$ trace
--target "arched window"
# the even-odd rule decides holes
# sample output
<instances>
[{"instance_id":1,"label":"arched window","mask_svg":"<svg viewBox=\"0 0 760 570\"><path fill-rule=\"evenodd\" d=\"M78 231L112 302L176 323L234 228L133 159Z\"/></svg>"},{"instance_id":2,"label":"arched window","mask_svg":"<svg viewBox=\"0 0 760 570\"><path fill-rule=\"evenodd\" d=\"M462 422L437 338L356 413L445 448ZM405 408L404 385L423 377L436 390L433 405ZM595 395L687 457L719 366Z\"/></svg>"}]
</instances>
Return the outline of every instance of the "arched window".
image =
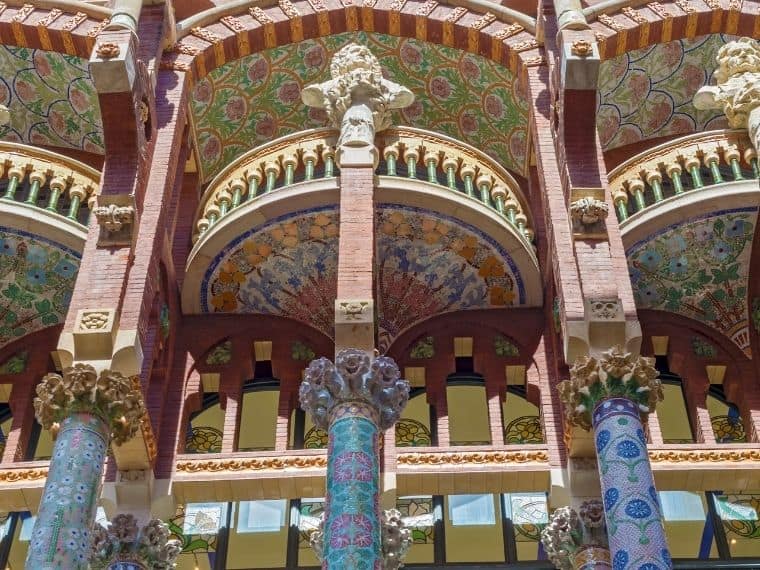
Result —
<instances>
[{"instance_id":1,"label":"arched window","mask_svg":"<svg viewBox=\"0 0 760 570\"><path fill-rule=\"evenodd\" d=\"M710 415L713 430L717 443L745 443L747 440L746 435L738 407L727 400L722 385L716 384L711 384L707 397L707 408Z\"/></svg>"},{"instance_id":2,"label":"arched window","mask_svg":"<svg viewBox=\"0 0 760 570\"><path fill-rule=\"evenodd\" d=\"M459 372L448 375L446 389L450 441L450 445L491 445L491 437L487 398L484 379L482 375L472 372Z\"/></svg>"},{"instance_id":3,"label":"arched window","mask_svg":"<svg viewBox=\"0 0 760 570\"><path fill-rule=\"evenodd\" d=\"M542 444L544 440L539 408L527 400L525 387L521 386L509 386L502 406L502 419L504 427L505 444Z\"/></svg>"},{"instance_id":4,"label":"arched window","mask_svg":"<svg viewBox=\"0 0 760 570\"><path fill-rule=\"evenodd\" d=\"M664 399L657 406L656 411L664 444L665 443L673 444L682 443L690 443L694 442L693 430L683 389L683 382L681 377L669 371L666 359L662 357L658 357L656 362L662 384Z\"/></svg>"},{"instance_id":5,"label":"arched window","mask_svg":"<svg viewBox=\"0 0 760 570\"><path fill-rule=\"evenodd\" d=\"M411 389L408 403L395 427L395 438L397 447L416 447L433 445L433 439L431 427L431 408L427 402L425 389L420 387Z\"/></svg>"},{"instance_id":6,"label":"arched window","mask_svg":"<svg viewBox=\"0 0 760 570\"><path fill-rule=\"evenodd\" d=\"M203 406L200 410L191 414L185 440L185 453L221 453L222 446L224 419L224 412L220 406L218 393L205 393L203 400Z\"/></svg>"},{"instance_id":7,"label":"arched window","mask_svg":"<svg viewBox=\"0 0 760 570\"><path fill-rule=\"evenodd\" d=\"M255 378L244 385L240 423L240 428L238 432L238 451L269 451L275 449L276 437L276 428L279 408L280 382L274 378Z\"/></svg>"}]
</instances>

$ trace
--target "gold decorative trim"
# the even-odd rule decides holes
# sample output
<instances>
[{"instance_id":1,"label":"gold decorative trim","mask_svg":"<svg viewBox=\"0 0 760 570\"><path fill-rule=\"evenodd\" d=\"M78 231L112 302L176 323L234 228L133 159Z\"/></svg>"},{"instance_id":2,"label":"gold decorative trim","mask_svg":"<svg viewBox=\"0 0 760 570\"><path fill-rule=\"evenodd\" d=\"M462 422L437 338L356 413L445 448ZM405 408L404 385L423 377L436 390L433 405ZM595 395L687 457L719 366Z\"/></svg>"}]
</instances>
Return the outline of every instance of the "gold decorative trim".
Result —
<instances>
[{"instance_id":1,"label":"gold decorative trim","mask_svg":"<svg viewBox=\"0 0 760 570\"><path fill-rule=\"evenodd\" d=\"M649 452L650 461L654 463L661 463L665 462L676 463L707 463L730 462L760 461L760 449L746 449L742 450L669 450L665 451L651 450Z\"/></svg>"},{"instance_id":2,"label":"gold decorative trim","mask_svg":"<svg viewBox=\"0 0 760 570\"><path fill-rule=\"evenodd\" d=\"M47 478L48 472L48 468L40 468L36 469L28 469L0 470L0 482L12 483L22 481L34 481Z\"/></svg>"},{"instance_id":3,"label":"gold decorative trim","mask_svg":"<svg viewBox=\"0 0 760 570\"><path fill-rule=\"evenodd\" d=\"M231 472L250 471L296 469L315 468L327 468L327 458L324 454L319 456L295 457L276 457L237 459L226 459L198 461L179 461L176 465L176 471L186 473L211 472Z\"/></svg>"},{"instance_id":4,"label":"gold decorative trim","mask_svg":"<svg viewBox=\"0 0 760 570\"><path fill-rule=\"evenodd\" d=\"M533 462L548 463L549 459L547 451L542 450L526 451L463 452L445 453L407 453L396 456L398 465L421 466L461 465L466 464L485 464L502 465L512 463L529 463Z\"/></svg>"}]
</instances>

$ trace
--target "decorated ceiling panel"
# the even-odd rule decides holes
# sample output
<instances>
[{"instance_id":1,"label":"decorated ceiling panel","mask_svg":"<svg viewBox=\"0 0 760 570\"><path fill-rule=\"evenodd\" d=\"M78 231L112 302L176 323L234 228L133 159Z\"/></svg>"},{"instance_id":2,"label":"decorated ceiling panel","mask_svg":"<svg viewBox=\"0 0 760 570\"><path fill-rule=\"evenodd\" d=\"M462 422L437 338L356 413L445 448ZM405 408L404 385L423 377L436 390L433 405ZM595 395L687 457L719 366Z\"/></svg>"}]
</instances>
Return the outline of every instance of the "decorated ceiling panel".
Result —
<instances>
[{"instance_id":1,"label":"decorated ceiling panel","mask_svg":"<svg viewBox=\"0 0 760 570\"><path fill-rule=\"evenodd\" d=\"M357 32L304 41L244 57L215 70L197 84L193 92L192 109L203 177L206 181L241 154L276 137L308 128L326 126L326 114L320 110L307 108L299 99L302 87L329 79L330 56L351 40L367 45L379 59L387 77L409 88L417 95L415 103L403 111L395 113L395 123L429 129L463 140L484 150L508 168L521 172L526 160L527 102L517 91L518 85L509 71L482 57L432 43L381 34Z\"/></svg>"},{"instance_id":2,"label":"decorated ceiling panel","mask_svg":"<svg viewBox=\"0 0 760 570\"><path fill-rule=\"evenodd\" d=\"M716 34L697 38L675 41L633 51L602 63L599 78L599 104L597 125L602 146L607 150L648 139L673 135L681 135L726 127L725 117L718 110L696 110L692 101L698 89L709 83L717 66L715 58L720 47L733 38L729 36Z\"/></svg>"},{"instance_id":3,"label":"decorated ceiling panel","mask_svg":"<svg viewBox=\"0 0 760 570\"><path fill-rule=\"evenodd\" d=\"M471 309L500 308L525 304L526 296L524 284L518 268L508 253L491 238L476 228L459 220L425 210L393 204L383 204L378 207L377 232L377 285L379 293L379 349L384 352L401 332L424 319L446 312Z\"/></svg>"},{"instance_id":4,"label":"decorated ceiling panel","mask_svg":"<svg viewBox=\"0 0 760 570\"><path fill-rule=\"evenodd\" d=\"M104 154L103 131L97 94L90 76L87 60L59 53L18 47L0 46L0 103L9 107L11 117L10 124L0 128L0 139L30 144L78 149L99 154Z\"/></svg>"},{"instance_id":5,"label":"decorated ceiling panel","mask_svg":"<svg viewBox=\"0 0 760 570\"><path fill-rule=\"evenodd\" d=\"M757 218L757 207L713 212L700 217L689 219L667 227L631 246L626 252L636 303L639 308L664 310L697 320L728 337L749 356L749 340L747 295L748 275L753 233Z\"/></svg>"},{"instance_id":6,"label":"decorated ceiling panel","mask_svg":"<svg viewBox=\"0 0 760 570\"><path fill-rule=\"evenodd\" d=\"M15 229L0 226L0 347L28 334L63 321L69 304L79 266L80 254L59 244Z\"/></svg>"}]
</instances>

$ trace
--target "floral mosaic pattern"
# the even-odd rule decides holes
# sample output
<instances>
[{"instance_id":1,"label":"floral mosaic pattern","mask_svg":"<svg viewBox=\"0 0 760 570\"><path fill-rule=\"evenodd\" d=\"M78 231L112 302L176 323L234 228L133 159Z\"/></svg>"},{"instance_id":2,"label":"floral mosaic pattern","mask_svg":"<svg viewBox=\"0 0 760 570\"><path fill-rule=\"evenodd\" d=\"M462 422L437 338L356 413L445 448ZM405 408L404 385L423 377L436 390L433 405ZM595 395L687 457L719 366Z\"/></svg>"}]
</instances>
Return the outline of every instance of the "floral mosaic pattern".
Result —
<instances>
[{"instance_id":1,"label":"floral mosaic pattern","mask_svg":"<svg viewBox=\"0 0 760 570\"><path fill-rule=\"evenodd\" d=\"M427 359L432 358L435 354L435 350L434 337L428 336L419 340L412 348L410 352L410 358L417 359Z\"/></svg>"},{"instance_id":2,"label":"floral mosaic pattern","mask_svg":"<svg viewBox=\"0 0 760 570\"><path fill-rule=\"evenodd\" d=\"M77 149L99 154L104 154L103 133L100 110L96 91L91 79L87 60L59 53L18 47L0 46L0 103L9 107L11 116L10 125L0 127L0 139L16 142Z\"/></svg>"},{"instance_id":3,"label":"floral mosaic pattern","mask_svg":"<svg viewBox=\"0 0 760 570\"><path fill-rule=\"evenodd\" d=\"M205 359L205 364L212 366L218 366L225 365L231 362L232 358L232 340L227 340L219 343L210 349Z\"/></svg>"},{"instance_id":4,"label":"floral mosaic pattern","mask_svg":"<svg viewBox=\"0 0 760 570\"><path fill-rule=\"evenodd\" d=\"M603 147L608 150L646 139L671 135L679 135L726 127L725 116L717 110L697 110L693 104L693 98L698 89L709 83L717 66L716 57L718 49L734 37L716 34L666 43L632 51L602 63L599 75L599 104L597 120L598 133Z\"/></svg>"},{"instance_id":5,"label":"floral mosaic pattern","mask_svg":"<svg viewBox=\"0 0 760 570\"><path fill-rule=\"evenodd\" d=\"M404 330L423 319L445 312L469 309L497 308L525 304L525 290L519 271L509 254L479 230L458 220L415 208L382 203L378 208L377 221L377 255L380 305L379 312L379 344L382 351Z\"/></svg>"},{"instance_id":6,"label":"floral mosaic pattern","mask_svg":"<svg viewBox=\"0 0 760 570\"><path fill-rule=\"evenodd\" d=\"M626 252L636 303L639 308L666 310L697 320L715 329L733 340L745 353L749 354L747 284L752 237L757 216L757 208L740 209L714 212L702 217L689 219L665 228L630 247Z\"/></svg>"},{"instance_id":7,"label":"floral mosaic pattern","mask_svg":"<svg viewBox=\"0 0 760 570\"><path fill-rule=\"evenodd\" d=\"M338 213L331 207L327 209L297 212L289 216L272 220L237 237L212 261L204 277L201 293L201 307L203 312L271 314L288 317L309 324L332 337L337 280Z\"/></svg>"},{"instance_id":8,"label":"floral mosaic pattern","mask_svg":"<svg viewBox=\"0 0 760 570\"><path fill-rule=\"evenodd\" d=\"M13 354L0 364L0 375L10 375L23 373L26 368L29 354L28 351L20 351Z\"/></svg>"},{"instance_id":9,"label":"floral mosaic pattern","mask_svg":"<svg viewBox=\"0 0 760 570\"><path fill-rule=\"evenodd\" d=\"M350 568L358 570L378 570L382 568L379 515L379 498L378 428L372 421L364 417L347 415L332 423L330 427L330 441L328 450L327 485L327 504L325 522L324 568Z\"/></svg>"},{"instance_id":10,"label":"floral mosaic pattern","mask_svg":"<svg viewBox=\"0 0 760 570\"><path fill-rule=\"evenodd\" d=\"M596 407L593 414L593 423L601 485L605 509L610 548L614 570L666 570L672 567L670 554L666 542L659 501L646 448L646 439L641 422L638 404L623 398L609 398Z\"/></svg>"},{"instance_id":11,"label":"floral mosaic pattern","mask_svg":"<svg viewBox=\"0 0 760 570\"><path fill-rule=\"evenodd\" d=\"M300 91L306 85L329 79L329 58L350 40L367 45L379 59L388 78L401 83L416 94L416 103L394 116L394 124L418 126L445 134L484 149L505 166L521 172L526 162L527 130L527 103L511 73L485 58L431 43L381 34L357 32L304 41L254 54L229 63L215 70L197 84L193 92L192 105L203 178L207 180L241 154L276 137L307 128L326 126L326 114L321 110L307 108L300 100Z\"/></svg>"},{"instance_id":12,"label":"floral mosaic pattern","mask_svg":"<svg viewBox=\"0 0 760 570\"><path fill-rule=\"evenodd\" d=\"M57 324L64 319L70 300L79 266L80 254L61 245L12 228L0 227L0 347L16 339L46 327Z\"/></svg>"},{"instance_id":13,"label":"floral mosaic pattern","mask_svg":"<svg viewBox=\"0 0 760 570\"><path fill-rule=\"evenodd\" d=\"M504 428L505 444L539 444L544 443L542 428L540 417L536 416L521 416L512 421Z\"/></svg>"}]
</instances>

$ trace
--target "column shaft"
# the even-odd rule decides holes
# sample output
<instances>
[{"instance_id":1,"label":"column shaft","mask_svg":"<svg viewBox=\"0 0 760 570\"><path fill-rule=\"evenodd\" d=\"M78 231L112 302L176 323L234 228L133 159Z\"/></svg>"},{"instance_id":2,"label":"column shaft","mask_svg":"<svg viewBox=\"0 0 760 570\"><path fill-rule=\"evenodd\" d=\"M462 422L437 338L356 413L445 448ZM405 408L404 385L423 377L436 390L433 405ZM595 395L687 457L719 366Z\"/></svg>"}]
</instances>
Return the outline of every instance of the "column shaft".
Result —
<instances>
[{"instance_id":1,"label":"column shaft","mask_svg":"<svg viewBox=\"0 0 760 570\"><path fill-rule=\"evenodd\" d=\"M326 511L323 570L382 570L381 534L379 506L379 475L378 444L379 432L375 412L368 404L360 402L344 402L336 405L332 412L332 419L328 432L328 451Z\"/></svg>"},{"instance_id":2,"label":"column shaft","mask_svg":"<svg viewBox=\"0 0 760 570\"><path fill-rule=\"evenodd\" d=\"M96 502L99 492L110 432L108 424L101 418L90 413L75 412L63 420L54 448L48 475L25 566L26 570L77 570L87 568L90 545L90 529L94 521Z\"/></svg>"},{"instance_id":3,"label":"column shaft","mask_svg":"<svg viewBox=\"0 0 760 570\"><path fill-rule=\"evenodd\" d=\"M606 517L610 549L615 570L661 570L673 568L665 536L661 511L646 447L646 440L641 421L638 404L626 398L613 397L602 401L595 407L592 418L598 457L598 463Z\"/></svg>"}]
</instances>

